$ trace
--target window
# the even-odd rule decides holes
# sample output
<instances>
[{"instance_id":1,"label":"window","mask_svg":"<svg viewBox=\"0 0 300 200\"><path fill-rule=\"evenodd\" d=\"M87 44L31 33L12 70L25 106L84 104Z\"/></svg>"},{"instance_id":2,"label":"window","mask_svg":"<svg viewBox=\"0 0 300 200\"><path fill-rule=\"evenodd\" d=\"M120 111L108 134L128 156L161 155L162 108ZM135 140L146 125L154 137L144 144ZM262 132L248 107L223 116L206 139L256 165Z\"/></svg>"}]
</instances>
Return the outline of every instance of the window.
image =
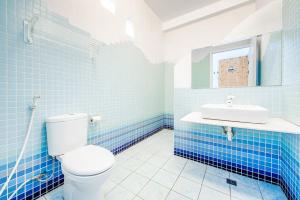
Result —
<instances>
[{"instance_id":1,"label":"window","mask_svg":"<svg viewBox=\"0 0 300 200\"><path fill-rule=\"evenodd\" d=\"M127 19L126 22L126 33L129 37L134 38L135 36L134 24L133 23L131 20Z\"/></svg>"},{"instance_id":2,"label":"window","mask_svg":"<svg viewBox=\"0 0 300 200\"><path fill-rule=\"evenodd\" d=\"M102 6L112 13L113 14L115 14L116 8L115 9L115 4L114 0L101 0L101 2Z\"/></svg>"},{"instance_id":3,"label":"window","mask_svg":"<svg viewBox=\"0 0 300 200\"><path fill-rule=\"evenodd\" d=\"M213 88L236 87L245 87L249 85L250 78L249 73L252 68L250 65L251 53L250 47L244 47L240 48L234 48L226 50L219 52L212 53L213 83Z\"/></svg>"}]
</instances>

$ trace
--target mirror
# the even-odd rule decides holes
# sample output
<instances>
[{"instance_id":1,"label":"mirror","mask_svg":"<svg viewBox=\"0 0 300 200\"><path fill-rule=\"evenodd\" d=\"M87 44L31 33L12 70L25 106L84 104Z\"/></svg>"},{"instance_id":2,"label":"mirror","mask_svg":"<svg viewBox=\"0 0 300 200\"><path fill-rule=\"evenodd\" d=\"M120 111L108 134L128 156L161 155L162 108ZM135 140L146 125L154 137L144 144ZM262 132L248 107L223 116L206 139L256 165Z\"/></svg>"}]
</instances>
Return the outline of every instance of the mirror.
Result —
<instances>
[{"instance_id":1,"label":"mirror","mask_svg":"<svg viewBox=\"0 0 300 200\"><path fill-rule=\"evenodd\" d=\"M282 84L282 35L281 31L278 31L257 36L247 39L219 45L206 47L198 49L192 50L192 82L191 84L193 89L210 88L223 88L244 87L267 86L277 86Z\"/></svg>"}]
</instances>

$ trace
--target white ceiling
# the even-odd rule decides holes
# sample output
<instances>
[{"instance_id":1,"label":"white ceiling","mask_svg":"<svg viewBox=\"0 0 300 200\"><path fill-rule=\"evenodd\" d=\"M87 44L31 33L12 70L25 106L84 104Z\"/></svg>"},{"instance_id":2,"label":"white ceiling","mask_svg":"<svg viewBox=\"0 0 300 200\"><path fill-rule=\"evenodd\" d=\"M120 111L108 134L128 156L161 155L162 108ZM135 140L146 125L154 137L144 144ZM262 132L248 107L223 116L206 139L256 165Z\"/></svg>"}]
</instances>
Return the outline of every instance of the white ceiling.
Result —
<instances>
[{"instance_id":1,"label":"white ceiling","mask_svg":"<svg viewBox=\"0 0 300 200\"><path fill-rule=\"evenodd\" d=\"M162 21L166 21L182 15L187 13L204 7L210 4L212 4L221 0L144 0L157 15Z\"/></svg>"}]
</instances>

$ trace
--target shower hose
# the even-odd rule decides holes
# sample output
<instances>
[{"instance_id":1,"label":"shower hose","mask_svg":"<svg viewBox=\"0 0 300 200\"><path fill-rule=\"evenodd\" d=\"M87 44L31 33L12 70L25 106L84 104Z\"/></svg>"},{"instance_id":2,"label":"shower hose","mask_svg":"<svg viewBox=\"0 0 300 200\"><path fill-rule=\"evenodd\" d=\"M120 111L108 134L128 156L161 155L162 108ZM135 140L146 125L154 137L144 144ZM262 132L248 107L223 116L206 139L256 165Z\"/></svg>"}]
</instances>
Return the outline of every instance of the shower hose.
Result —
<instances>
[{"instance_id":1,"label":"shower hose","mask_svg":"<svg viewBox=\"0 0 300 200\"><path fill-rule=\"evenodd\" d=\"M34 96L33 99L33 104L31 107L31 116L27 130L24 142L20 153L16 161L15 165L3 186L2 187L0 191L0 198L7 187L10 181L15 173L16 172L21 160L22 160L23 156L24 153L30 137L31 131L33 124L33 122L37 106L37 102L40 97L38 96ZM44 179L42 178L45 177L47 175L46 173L35 176L25 181L20 185L16 188L16 190L6 199L8 200L12 199L18 191L19 190L23 187L29 182L33 180L36 180L41 182L45 182L52 178L52 177L54 173L54 160L53 158L52 169L52 173L48 178Z\"/></svg>"}]
</instances>

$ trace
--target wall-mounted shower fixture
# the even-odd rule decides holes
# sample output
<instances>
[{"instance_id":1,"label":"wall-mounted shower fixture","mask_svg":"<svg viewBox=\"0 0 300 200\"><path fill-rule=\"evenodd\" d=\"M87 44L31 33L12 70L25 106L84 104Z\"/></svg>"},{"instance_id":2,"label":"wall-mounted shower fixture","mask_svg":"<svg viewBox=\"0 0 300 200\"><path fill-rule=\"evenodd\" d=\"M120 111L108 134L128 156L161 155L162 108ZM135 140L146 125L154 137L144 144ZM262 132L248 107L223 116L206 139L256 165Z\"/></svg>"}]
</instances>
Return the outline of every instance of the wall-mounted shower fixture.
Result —
<instances>
[{"instance_id":1,"label":"wall-mounted shower fixture","mask_svg":"<svg viewBox=\"0 0 300 200\"><path fill-rule=\"evenodd\" d=\"M14 166L2 187L0 189L0 197L9 185L9 183L15 174L23 157L25 151L31 134L32 126L33 126L35 113L38 105L38 101L40 98L41 97L37 95L33 97L32 101L32 105L30 106L31 110L31 115L24 141L22 146L20 154L18 156ZM25 180L22 184L18 186L12 194L6 199L10 200L14 197L17 192L29 182L33 180L41 180L42 182L42 177L46 176L44 174L40 174L42 175L35 176L29 179ZM52 178L52 176L49 177Z\"/></svg>"},{"instance_id":2,"label":"wall-mounted shower fixture","mask_svg":"<svg viewBox=\"0 0 300 200\"><path fill-rule=\"evenodd\" d=\"M32 44L33 42L33 37L34 27L37 22L39 18L37 16L33 16L30 20L25 20L23 21L24 35L24 42L28 44Z\"/></svg>"},{"instance_id":3,"label":"wall-mounted shower fixture","mask_svg":"<svg viewBox=\"0 0 300 200\"><path fill-rule=\"evenodd\" d=\"M227 138L229 142L232 142L232 140L235 134L232 127L224 127L223 125L222 129L223 127L223 132L226 136L227 134Z\"/></svg>"}]
</instances>

